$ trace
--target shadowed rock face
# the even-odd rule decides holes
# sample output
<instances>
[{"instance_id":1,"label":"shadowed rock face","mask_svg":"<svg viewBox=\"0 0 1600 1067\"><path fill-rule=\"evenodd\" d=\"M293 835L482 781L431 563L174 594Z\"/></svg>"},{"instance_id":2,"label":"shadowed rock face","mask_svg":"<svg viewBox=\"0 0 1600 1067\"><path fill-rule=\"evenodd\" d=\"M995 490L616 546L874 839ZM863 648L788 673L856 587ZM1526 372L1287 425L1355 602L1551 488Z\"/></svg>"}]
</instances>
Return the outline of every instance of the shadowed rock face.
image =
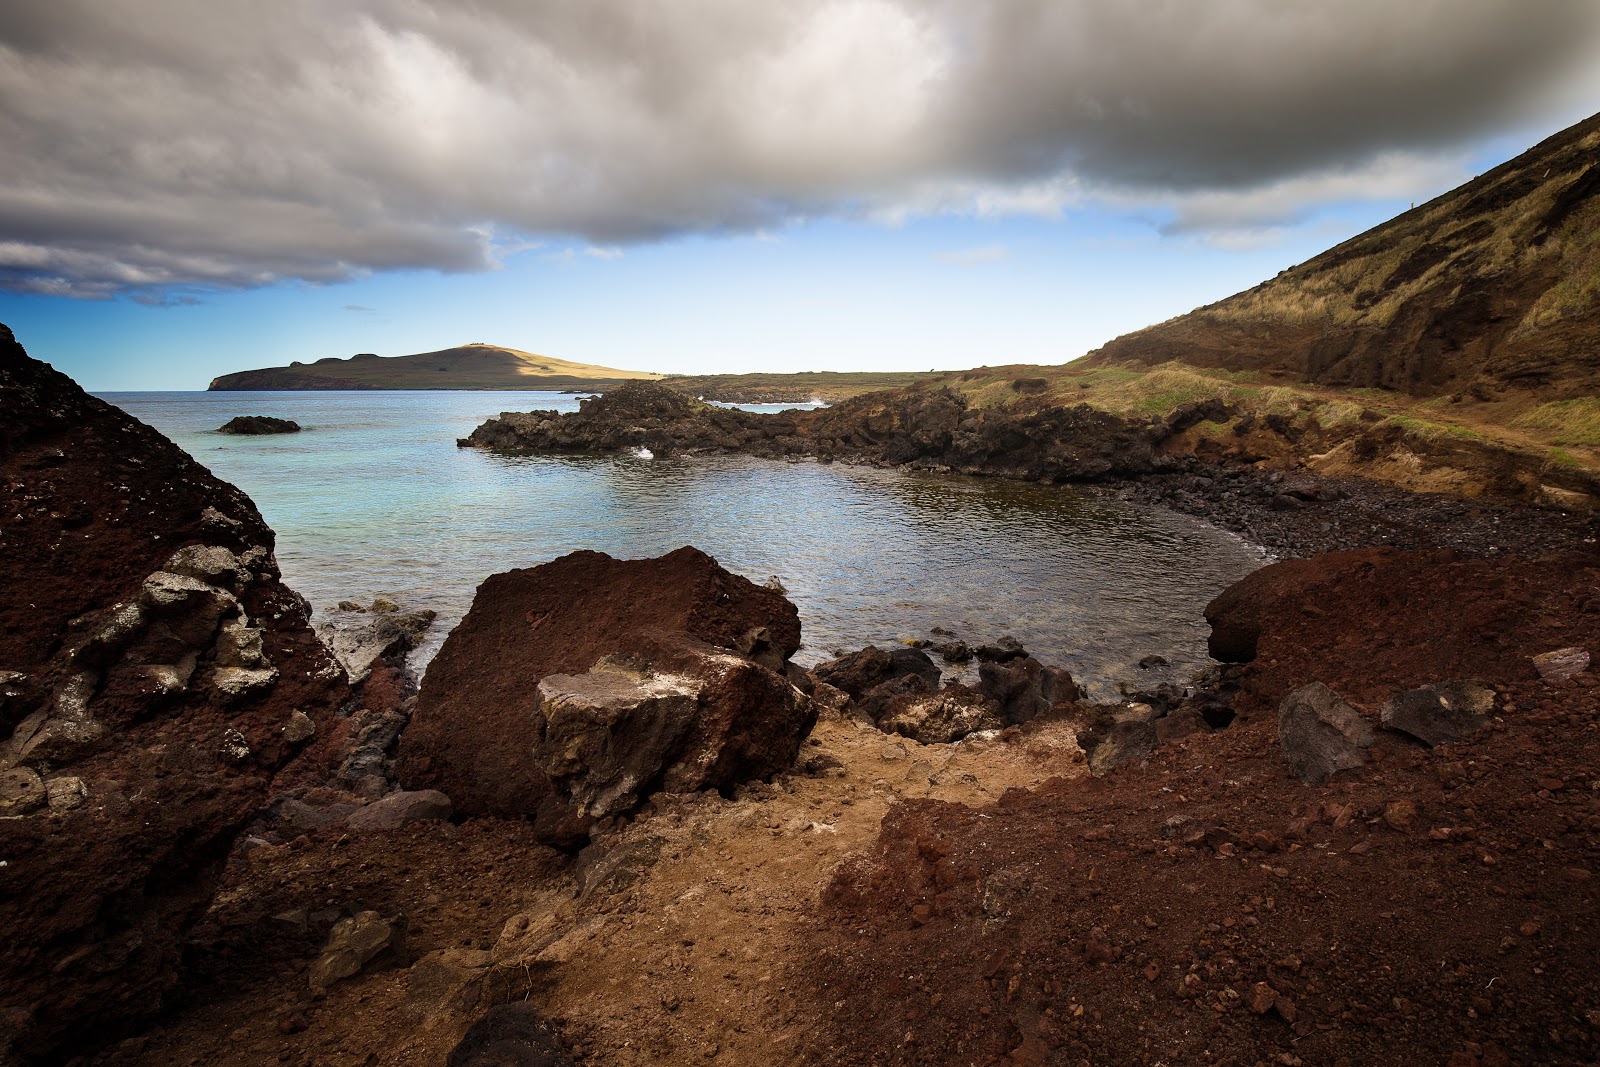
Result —
<instances>
[{"instance_id":1,"label":"shadowed rock face","mask_svg":"<svg viewBox=\"0 0 1600 1067\"><path fill-rule=\"evenodd\" d=\"M541 838L556 844L576 844L600 821L629 812L654 791L687 792L770 775L790 764L816 713L786 678L787 661L801 641L797 611L782 595L725 571L703 552L686 547L657 559L624 561L596 552L576 552L546 565L494 575L480 586L472 608L429 667L412 721L402 738L397 769L407 789L443 789L463 814L532 816Z\"/></svg>"},{"instance_id":2,"label":"shadowed rock face","mask_svg":"<svg viewBox=\"0 0 1600 1067\"><path fill-rule=\"evenodd\" d=\"M66 377L27 356L8 329L0 327L0 482L5 517L0 536L0 777L11 800L0 830L0 923L7 949L0 956L0 1057L40 1055L114 1035L121 1025L156 1011L175 982L183 934L208 902L234 835L259 806L272 775L296 749L283 733L297 710L314 724L326 721L346 691L344 675L307 627L305 602L279 582L271 533L245 494L220 481L151 428L85 393Z\"/></svg>"},{"instance_id":3,"label":"shadowed rock face","mask_svg":"<svg viewBox=\"0 0 1600 1067\"><path fill-rule=\"evenodd\" d=\"M448 1058L447 1067L570 1067L571 1063L554 1032L529 1003L519 1002L496 1007L475 1024Z\"/></svg>"}]
</instances>

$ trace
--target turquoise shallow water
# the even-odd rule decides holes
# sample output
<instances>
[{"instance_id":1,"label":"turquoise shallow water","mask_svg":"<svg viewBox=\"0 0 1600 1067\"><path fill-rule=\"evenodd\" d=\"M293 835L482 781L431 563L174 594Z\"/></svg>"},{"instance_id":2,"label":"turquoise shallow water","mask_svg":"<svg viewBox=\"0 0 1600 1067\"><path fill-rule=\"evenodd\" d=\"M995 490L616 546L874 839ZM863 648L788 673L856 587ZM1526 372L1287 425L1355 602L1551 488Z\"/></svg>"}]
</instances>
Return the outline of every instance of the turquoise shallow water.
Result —
<instances>
[{"instance_id":1,"label":"turquoise shallow water","mask_svg":"<svg viewBox=\"0 0 1600 1067\"><path fill-rule=\"evenodd\" d=\"M457 448L454 441L500 410L576 409L577 398L557 393L375 392L340 393L109 393L101 395L164 433L205 465L249 493L278 535L277 555L286 580L318 607L384 595L409 607L431 607L442 615L424 659L468 608L478 582L492 573L588 548L623 557L651 556L691 543L756 581L778 575L802 614L805 663L829 657L831 650L921 636L938 625L980 642L1011 633L1044 660L1066 666L1104 696L1118 679L1144 684L1185 678L1206 661L1202 607L1213 595L1262 563L1261 554L1235 537L1190 517L1090 497L1065 488L754 458L508 457ZM292 417L306 428L301 434L252 438L217 434L214 429L239 413ZM1139 671L1135 663L1153 652L1173 661L1164 671Z\"/></svg>"}]
</instances>

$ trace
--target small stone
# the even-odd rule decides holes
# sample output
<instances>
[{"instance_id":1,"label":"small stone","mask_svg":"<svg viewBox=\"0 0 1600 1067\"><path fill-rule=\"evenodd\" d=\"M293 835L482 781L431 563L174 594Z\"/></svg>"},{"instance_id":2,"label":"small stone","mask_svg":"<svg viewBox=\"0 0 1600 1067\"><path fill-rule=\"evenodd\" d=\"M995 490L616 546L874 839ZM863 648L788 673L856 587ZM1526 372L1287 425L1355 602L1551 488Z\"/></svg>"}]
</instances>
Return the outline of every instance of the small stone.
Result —
<instances>
[{"instance_id":1,"label":"small stone","mask_svg":"<svg viewBox=\"0 0 1600 1067\"><path fill-rule=\"evenodd\" d=\"M291 743L299 743L307 740L314 736L316 731L316 724L307 714L297 709L291 712L289 719L283 730L284 739Z\"/></svg>"},{"instance_id":2,"label":"small stone","mask_svg":"<svg viewBox=\"0 0 1600 1067\"><path fill-rule=\"evenodd\" d=\"M1278 997L1277 991L1270 984L1263 982L1257 982L1252 988L1248 1002L1249 1009L1256 1014L1261 1015L1271 1010L1274 1006Z\"/></svg>"},{"instance_id":3,"label":"small stone","mask_svg":"<svg viewBox=\"0 0 1600 1067\"><path fill-rule=\"evenodd\" d=\"M49 808L54 813L63 813L79 807L88 796L87 786L81 778L72 776L62 776L50 780L45 784Z\"/></svg>"},{"instance_id":4,"label":"small stone","mask_svg":"<svg viewBox=\"0 0 1600 1067\"><path fill-rule=\"evenodd\" d=\"M367 609L357 602L349 600L343 600L338 602L336 606L338 610L347 612L358 613L365 613Z\"/></svg>"},{"instance_id":5,"label":"small stone","mask_svg":"<svg viewBox=\"0 0 1600 1067\"><path fill-rule=\"evenodd\" d=\"M400 918L385 919L375 911L364 911L353 917L340 920L332 929L322 954L309 970L309 984L314 993L325 993L333 984L359 973L366 965L385 953L399 954L403 947L404 925Z\"/></svg>"},{"instance_id":6,"label":"small stone","mask_svg":"<svg viewBox=\"0 0 1600 1067\"><path fill-rule=\"evenodd\" d=\"M401 610L400 605L392 601L385 598L377 598L372 604L370 608L370 612L382 614L397 612Z\"/></svg>"},{"instance_id":7,"label":"small stone","mask_svg":"<svg viewBox=\"0 0 1600 1067\"><path fill-rule=\"evenodd\" d=\"M216 645L216 663L219 668L259 669L265 661L261 630L238 622L228 622L223 625L217 636Z\"/></svg>"},{"instance_id":8,"label":"small stone","mask_svg":"<svg viewBox=\"0 0 1600 1067\"><path fill-rule=\"evenodd\" d=\"M231 702L239 700L270 687L278 681L277 669L249 669L237 667L220 666L213 671L213 686L225 700Z\"/></svg>"},{"instance_id":9,"label":"small stone","mask_svg":"<svg viewBox=\"0 0 1600 1067\"><path fill-rule=\"evenodd\" d=\"M27 814L46 804L48 797L47 787L39 775L32 768L16 767L0 772L0 817L9 817Z\"/></svg>"},{"instance_id":10,"label":"small stone","mask_svg":"<svg viewBox=\"0 0 1600 1067\"><path fill-rule=\"evenodd\" d=\"M1279 735L1284 758L1290 769L1304 784L1324 784L1334 773L1359 767L1366 763L1365 749L1374 741L1372 727L1323 683L1314 682L1291 693L1279 708Z\"/></svg>"},{"instance_id":11,"label":"small stone","mask_svg":"<svg viewBox=\"0 0 1600 1067\"><path fill-rule=\"evenodd\" d=\"M242 583L248 580L248 574L239 557L224 547L211 545L190 545L178 551L164 567L167 572L194 578L213 585L230 587L236 591Z\"/></svg>"},{"instance_id":12,"label":"small stone","mask_svg":"<svg viewBox=\"0 0 1600 1067\"><path fill-rule=\"evenodd\" d=\"M1430 746L1463 740L1488 726L1494 709L1495 691L1482 683L1467 680L1426 686L1400 693L1386 701L1379 714L1383 727L1404 733Z\"/></svg>"},{"instance_id":13,"label":"small stone","mask_svg":"<svg viewBox=\"0 0 1600 1067\"><path fill-rule=\"evenodd\" d=\"M201 512L201 521L202 525L216 529L233 529L242 525L239 521L223 513L212 507L208 506Z\"/></svg>"},{"instance_id":14,"label":"small stone","mask_svg":"<svg viewBox=\"0 0 1600 1067\"><path fill-rule=\"evenodd\" d=\"M393 793L352 813L345 822L351 829L361 831L378 831L395 829L409 822L444 820L452 815L452 805L449 797L436 789Z\"/></svg>"},{"instance_id":15,"label":"small stone","mask_svg":"<svg viewBox=\"0 0 1600 1067\"><path fill-rule=\"evenodd\" d=\"M1537 655L1532 657L1533 664L1542 678L1548 682L1559 682L1568 680L1586 670L1590 662L1590 654L1586 649L1579 647L1568 647Z\"/></svg>"},{"instance_id":16,"label":"small stone","mask_svg":"<svg viewBox=\"0 0 1600 1067\"><path fill-rule=\"evenodd\" d=\"M196 657L192 653L176 664L159 664L143 666L142 670L148 681L163 695L169 695L186 690L195 668Z\"/></svg>"},{"instance_id":17,"label":"small stone","mask_svg":"<svg viewBox=\"0 0 1600 1067\"><path fill-rule=\"evenodd\" d=\"M238 764L249 758L252 753L244 736L236 727L227 727L224 732L218 747L218 755L225 763Z\"/></svg>"},{"instance_id":18,"label":"small stone","mask_svg":"<svg viewBox=\"0 0 1600 1067\"><path fill-rule=\"evenodd\" d=\"M1390 828L1399 832L1407 832L1412 826L1417 814L1417 810L1413 802L1399 799L1386 805L1383 816L1384 821Z\"/></svg>"}]
</instances>

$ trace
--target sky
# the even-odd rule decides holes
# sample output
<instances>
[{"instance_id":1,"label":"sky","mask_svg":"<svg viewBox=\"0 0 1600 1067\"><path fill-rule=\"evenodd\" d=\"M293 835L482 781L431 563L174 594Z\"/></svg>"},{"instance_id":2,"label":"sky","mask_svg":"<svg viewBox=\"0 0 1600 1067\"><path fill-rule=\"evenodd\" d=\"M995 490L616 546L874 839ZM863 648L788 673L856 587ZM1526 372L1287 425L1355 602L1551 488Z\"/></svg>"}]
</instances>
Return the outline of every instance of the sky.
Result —
<instances>
[{"instance_id":1,"label":"sky","mask_svg":"<svg viewBox=\"0 0 1600 1067\"><path fill-rule=\"evenodd\" d=\"M585 363L679 373L939 368L1068 361L1119 335L1232 294L1453 186L1600 109L1600 5L1574 0L788 0L276 0L9 1L0 6L0 317L31 352L96 390L197 389L222 372L370 351L393 356L481 340Z\"/></svg>"}]
</instances>

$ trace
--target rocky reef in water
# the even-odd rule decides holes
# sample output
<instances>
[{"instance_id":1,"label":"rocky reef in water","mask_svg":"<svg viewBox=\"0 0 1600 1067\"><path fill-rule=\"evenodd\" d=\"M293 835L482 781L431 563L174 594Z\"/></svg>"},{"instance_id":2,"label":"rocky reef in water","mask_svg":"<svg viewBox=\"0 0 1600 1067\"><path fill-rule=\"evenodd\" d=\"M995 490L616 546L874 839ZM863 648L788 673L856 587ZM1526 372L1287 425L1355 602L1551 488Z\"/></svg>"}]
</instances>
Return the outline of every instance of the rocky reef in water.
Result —
<instances>
[{"instance_id":1,"label":"rocky reef in water","mask_svg":"<svg viewBox=\"0 0 1600 1067\"><path fill-rule=\"evenodd\" d=\"M1058 481L1090 480L1144 473L1168 466L1159 453L1161 442L1207 416L1203 407L1181 408L1166 419L1126 420L1084 405L1031 410L972 408L960 394L947 389L919 389L867 394L821 410L757 414L700 403L655 382L630 383L581 402L578 413L502 413L459 442L464 447L537 452L617 452L645 447L657 456L681 453L741 453L762 456L814 456L821 459Z\"/></svg>"},{"instance_id":2,"label":"rocky reef in water","mask_svg":"<svg viewBox=\"0 0 1600 1067\"><path fill-rule=\"evenodd\" d=\"M302 427L296 421L269 416L236 416L217 429L219 433L251 436L296 433L301 432Z\"/></svg>"}]
</instances>

